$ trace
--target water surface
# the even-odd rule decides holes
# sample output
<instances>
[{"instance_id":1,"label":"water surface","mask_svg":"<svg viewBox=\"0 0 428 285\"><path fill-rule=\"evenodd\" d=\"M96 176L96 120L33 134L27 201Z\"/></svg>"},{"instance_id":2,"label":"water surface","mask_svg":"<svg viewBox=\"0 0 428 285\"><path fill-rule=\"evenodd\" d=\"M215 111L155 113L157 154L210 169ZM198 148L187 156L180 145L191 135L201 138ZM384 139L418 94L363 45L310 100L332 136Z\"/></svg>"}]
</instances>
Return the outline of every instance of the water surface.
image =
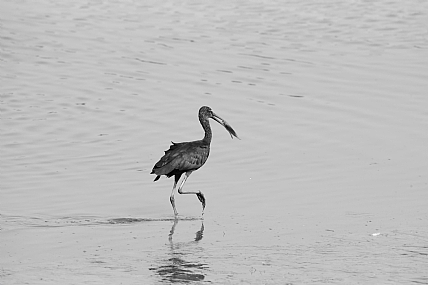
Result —
<instances>
[{"instance_id":1,"label":"water surface","mask_svg":"<svg viewBox=\"0 0 428 285\"><path fill-rule=\"evenodd\" d=\"M167 1L162 3L130 1L103 2L93 1L56 2L43 0L31 2L25 0L0 2L3 13L0 34L0 125L2 158L0 165L0 281L9 284L166 284L171 283L260 284L368 284L427 283L428 154L428 98L427 5L425 1L250 1L204 3L200 1ZM206 165L191 176L185 186L188 191L203 191L207 199L207 207L201 220L201 207L196 197L177 194L176 201L181 220L175 222L169 200L173 180L163 178L155 183L149 172L171 141L178 142L203 138L203 133L197 118L198 108L206 104L232 125L242 140L233 140L221 126L213 122L213 138L210 157Z\"/></svg>"}]
</instances>

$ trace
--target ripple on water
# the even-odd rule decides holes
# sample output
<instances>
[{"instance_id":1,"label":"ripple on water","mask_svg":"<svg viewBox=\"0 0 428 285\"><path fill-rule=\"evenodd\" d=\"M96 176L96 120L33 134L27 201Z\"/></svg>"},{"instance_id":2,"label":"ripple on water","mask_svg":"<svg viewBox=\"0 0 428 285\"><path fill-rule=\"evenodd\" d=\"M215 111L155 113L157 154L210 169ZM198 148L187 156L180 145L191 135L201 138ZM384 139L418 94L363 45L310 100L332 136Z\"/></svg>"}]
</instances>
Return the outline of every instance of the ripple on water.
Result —
<instances>
[{"instance_id":1,"label":"ripple on water","mask_svg":"<svg viewBox=\"0 0 428 285\"><path fill-rule=\"evenodd\" d=\"M1 1L2 33L0 112L1 153L0 186L2 243L7 265L5 282L36 283L49 278L58 284L96 282L104 277L117 282L151 280L155 283L166 276L171 281L203 281L215 283L297 283L324 282L347 283L424 282L425 255L423 223L428 217L426 208L428 119L427 106L427 1L421 1L284 1L206 3L202 2L135 2L39 1L36 6L24 1ZM242 140L232 140L222 127L214 122L211 154L207 164L190 177L185 187L190 190L203 190L208 202L204 220L207 227L203 237L199 218L200 204L194 196L177 195L177 207L187 222L179 225L172 239L169 197L173 181L164 178L153 184L150 169L172 142L200 139L203 134L197 118L197 110L206 104L231 124Z\"/></svg>"},{"instance_id":2,"label":"ripple on water","mask_svg":"<svg viewBox=\"0 0 428 285\"><path fill-rule=\"evenodd\" d=\"M87 226L108 225L123 224L121 225L142 223L149 222L167 222L190 221L201 221L201 217L179 217L178 220L174 217L162 218L135 218L131 217L115 218L105 218L93 216L58 217L34 217L4 215L0 215L0 219L4 225L8 228L33 227L44 227L49 228L75 226Z\"/></svg>"}]
</instances>

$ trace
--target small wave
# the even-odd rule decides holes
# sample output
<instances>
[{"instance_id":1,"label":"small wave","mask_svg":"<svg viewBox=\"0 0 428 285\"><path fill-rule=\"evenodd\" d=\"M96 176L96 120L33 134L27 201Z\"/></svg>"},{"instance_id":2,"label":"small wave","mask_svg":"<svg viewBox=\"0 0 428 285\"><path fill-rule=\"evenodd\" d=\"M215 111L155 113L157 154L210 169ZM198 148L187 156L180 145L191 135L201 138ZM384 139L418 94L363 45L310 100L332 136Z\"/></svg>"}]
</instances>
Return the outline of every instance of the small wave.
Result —
<instances>
[{"instance_id":1,"label":"small wave","mask_svg":"<svg viewBox=\"0 0 428 285\"><path fill-rule=\"evenodd\" d=\"M4 228L36 227L56 227L79 226L92 226L101 225L124 224L129 224L149 222L172 222L176 220L174 217L162 218L138 218L130 217L108 218L93 216L77 216L55 217L28 216L8 215L4 215L0 214L0 221ZM180 217L179 221L192 221L201 220L201 217Z\"/></svg>"}]
</instances>

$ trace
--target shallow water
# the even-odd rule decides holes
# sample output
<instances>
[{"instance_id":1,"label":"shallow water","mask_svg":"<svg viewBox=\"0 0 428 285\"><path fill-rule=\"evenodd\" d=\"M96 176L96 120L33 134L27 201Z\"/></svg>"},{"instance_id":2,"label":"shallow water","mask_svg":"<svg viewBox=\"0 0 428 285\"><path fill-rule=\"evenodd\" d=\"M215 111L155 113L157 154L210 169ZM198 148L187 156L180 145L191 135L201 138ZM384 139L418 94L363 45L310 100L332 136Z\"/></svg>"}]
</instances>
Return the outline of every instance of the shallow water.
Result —
<instances>
[{"instance_id":1,"label":"shallow water","mask_svg":"<svg viewBox=\"0 0 428 285\"><path fill-rule=\"evenodd\" d=\"M427 261L428 141L428 43L426 31L428 4L424 1L321 1L217 2L210 4L198 1L134 2L76 1L70 3L37 1L2 1L0 5L3 14L0 32L0 125L2 158L0 165L0 284L162 284L173 283L258 284L377 284L428 283ZM173 180L163 178L155 183L149 172L171 141L178 142L203 138L196 113L201 105L207 105L232 125L242 140L231 140L227 132L214 122L210 157L206 165L191 176L185 186L188 191L202 190L207 198L207 207L201 220L201 207L196 197L175 195L181 221L174 221L169 200Z\"/></svg>"}]
</instances>

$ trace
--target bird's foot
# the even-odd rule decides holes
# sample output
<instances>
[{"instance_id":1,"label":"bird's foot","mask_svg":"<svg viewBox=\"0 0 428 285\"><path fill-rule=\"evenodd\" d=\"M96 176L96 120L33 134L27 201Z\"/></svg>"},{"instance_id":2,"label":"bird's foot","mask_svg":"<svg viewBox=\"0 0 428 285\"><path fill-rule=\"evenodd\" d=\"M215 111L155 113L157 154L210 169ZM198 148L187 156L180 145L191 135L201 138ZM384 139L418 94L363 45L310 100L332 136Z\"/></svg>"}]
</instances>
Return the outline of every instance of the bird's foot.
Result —
<instances>
[{"instance_id":1,"label":"bird's foot","mask_svg":"<svg viewBox=\"0 0 428 285\"><path fill-rule=\"evenodd\" d=\"M202 211L203 213L206 205L206 200L203 194L201 193L203 192L199 192L196 194L199 200L202 204Z\"/></svg>"}]
</instances>

